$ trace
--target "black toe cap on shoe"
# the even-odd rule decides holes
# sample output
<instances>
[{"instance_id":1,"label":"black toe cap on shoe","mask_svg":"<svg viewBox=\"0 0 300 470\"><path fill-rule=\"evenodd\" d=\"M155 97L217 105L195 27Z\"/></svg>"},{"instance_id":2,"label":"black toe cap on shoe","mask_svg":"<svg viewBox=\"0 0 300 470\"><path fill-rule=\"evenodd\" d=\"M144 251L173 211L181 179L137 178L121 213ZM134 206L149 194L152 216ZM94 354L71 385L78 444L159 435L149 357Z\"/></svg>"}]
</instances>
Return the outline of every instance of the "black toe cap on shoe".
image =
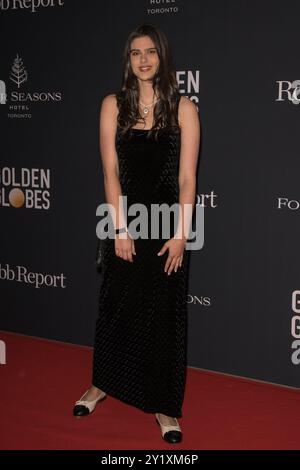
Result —
<instances>
[{"instance_id":1,"label":"black toe cap on shoe","mask_svg":"<svg viewBox=\"0 0 300 470\"><path fill-rule=\"evenodd\" d=\"M178 443L182 441L182 432L176 430L172 430L165 433L163 437L164 440L170 443Z\"/></svg>"},{"instance_id":2,"label":"black toe cap on shoe","mask_svg":"<svg viewBox=\"0 0 300 470\"><path fill-rule=\"evenodd\" d=\"M76 416L85 416L89 414L90 413L88 408L82 405L76 405L73 409L73 415Z\"/></svg>"}]
</instances>

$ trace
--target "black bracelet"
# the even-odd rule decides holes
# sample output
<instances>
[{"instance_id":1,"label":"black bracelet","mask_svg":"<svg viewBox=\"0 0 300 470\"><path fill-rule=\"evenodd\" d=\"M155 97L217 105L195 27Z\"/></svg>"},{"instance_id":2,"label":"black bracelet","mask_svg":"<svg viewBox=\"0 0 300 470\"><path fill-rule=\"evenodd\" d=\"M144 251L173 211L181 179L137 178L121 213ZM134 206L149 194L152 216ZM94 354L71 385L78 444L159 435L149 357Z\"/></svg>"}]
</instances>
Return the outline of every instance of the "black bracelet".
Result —
<instances>
[{"instance_id":1,"label":"black bracelet","mask_svg":"<svg viewBox=\"0 0 300 470\"><path fill-rule=\"evenodd\" d=\"M115 234L119 234L121 233L128 232L128 231L127 227L121 227L123 228L119 228L115 229Z\"/></svg>"}]
</instances>

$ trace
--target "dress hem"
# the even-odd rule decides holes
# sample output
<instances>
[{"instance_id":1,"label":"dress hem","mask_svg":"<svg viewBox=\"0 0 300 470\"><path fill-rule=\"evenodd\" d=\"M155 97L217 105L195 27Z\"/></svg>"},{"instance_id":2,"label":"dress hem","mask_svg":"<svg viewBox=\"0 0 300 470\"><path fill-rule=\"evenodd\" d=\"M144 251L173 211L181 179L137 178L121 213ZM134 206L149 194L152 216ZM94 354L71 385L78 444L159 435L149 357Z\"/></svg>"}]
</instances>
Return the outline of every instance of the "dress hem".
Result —
<instances>
[{"instance_id":1,"label":"dress hem","mask_svg":"<svg viewBox=\"0 0 300 470\"><path fill-rule=\"evenodd\" d=\"M170 417L178 418L182 418L182 412L180 413L173 413L169 411L171 410L161 409L153 409L144 407L140 405L138 405L134 403L130 400L119 396L116 392L113 392L108 388L104 386L103 388L102 385L96 384L96 381L92 381L93 386L98 388L102 391L116 399L117 399L126 404L134 407L146 413L156 414L155 413L163 414Z\"/></svg>"}]
</instances>

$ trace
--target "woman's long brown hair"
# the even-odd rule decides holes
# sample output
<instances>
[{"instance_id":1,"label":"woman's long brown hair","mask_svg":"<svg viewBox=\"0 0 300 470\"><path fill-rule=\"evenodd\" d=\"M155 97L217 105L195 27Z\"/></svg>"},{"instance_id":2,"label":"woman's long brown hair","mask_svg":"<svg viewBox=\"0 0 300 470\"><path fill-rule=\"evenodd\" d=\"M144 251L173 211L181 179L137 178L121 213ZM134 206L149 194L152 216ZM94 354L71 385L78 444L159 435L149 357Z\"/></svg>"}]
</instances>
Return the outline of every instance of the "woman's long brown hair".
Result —
<instances>
[{"instance_id":1,"label":"woman's long brown hair","mask_svg":"<svg viewBox=\"0 0 300 470\"><path fill-rule=\"evenodd\" d=\"M138 79L133 73L130 61L130 50L132 41L138 37L149 36L152 40L157 50L159 58L159 64L158 69L153 78L153 88L155 93L159 98L154 107L154 124L148 135L155 133L155 138L157 138L157 129L164 128L174 128L178 133L179 129L178 117L177 113L180 94L177 82L170 49L167 39L163 32L156 27L150 24L142 24L132 31L127 38L123 55L123 69L122 88L116 94L119 113L118 116L118 126L121 133L125 133L141 119L145 122L145 118L140 113L138 104L139 100L139 90Z\"/></svg>"}]
</instances>

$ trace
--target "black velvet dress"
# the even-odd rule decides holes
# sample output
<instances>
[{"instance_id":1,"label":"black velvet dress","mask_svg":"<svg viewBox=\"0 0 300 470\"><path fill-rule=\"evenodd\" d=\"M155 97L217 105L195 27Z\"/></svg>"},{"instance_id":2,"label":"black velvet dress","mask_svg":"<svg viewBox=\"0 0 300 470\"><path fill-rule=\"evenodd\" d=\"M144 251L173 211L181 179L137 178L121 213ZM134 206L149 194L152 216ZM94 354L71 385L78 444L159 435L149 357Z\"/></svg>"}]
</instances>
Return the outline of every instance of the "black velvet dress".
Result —
<instances>
[{"instance_id":1,"label":"black velvet dress","mask_svg":"<svg viewBox=\"0 0 300 470\"><path fill-rule=\"evenodd\" d=\"M181 417L186 378L187 332L187 300L190 251L184 250L182 267L168 275L164 270L165 263L168 256L168 249L162 256L156 256L167 239L161 238L137 238L135 242L135 253L132 263L117 256L114 250L114 240L106 239L103 258L104 267L99 299L99 315L96 326L92 383L109 395L149 413L160 413L177 418ZM152 135L149 139L147 130L133 129L124 136L118 131L116 137L116 146L119 164L119 177L123 195L127 195L128 206L139 201L149 208L152 203L171 205L179 200L179 186L178 179L181 136L172 129L160 129L157 143ZM175 225L171 222L171 237L175 233L174 229ZM136 217L127 216L127 224ZM149 228L152 221L149 216Z\"/></svg>"}]
</instances>

